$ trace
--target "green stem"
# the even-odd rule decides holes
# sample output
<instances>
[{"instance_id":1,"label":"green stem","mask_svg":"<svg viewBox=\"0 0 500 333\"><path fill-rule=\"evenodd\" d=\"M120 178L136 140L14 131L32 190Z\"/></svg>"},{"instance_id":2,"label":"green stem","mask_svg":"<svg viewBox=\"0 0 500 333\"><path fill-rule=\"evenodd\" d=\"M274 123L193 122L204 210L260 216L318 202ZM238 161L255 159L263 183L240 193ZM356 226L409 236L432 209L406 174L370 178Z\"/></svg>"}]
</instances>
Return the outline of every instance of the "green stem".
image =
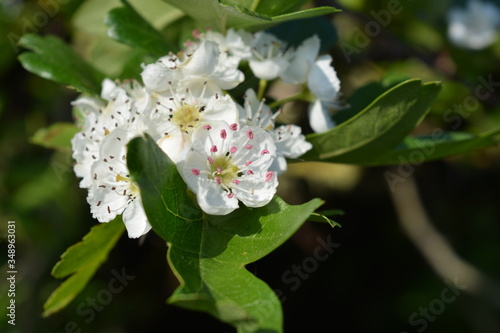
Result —
<instances>
[{"instance_id":1,"label":"green stem","mask_svg":"<svg viewBox=\"0 0 500 333\"><path fill-rule=\"evenodd\" d=\"M286 103L298 100L305 101L309 101L308 94L306 90L304 90L292 96L291 96L274 102L269 105L271 109L273 109Z\"/></svg>"},{"instance_id":2,"label":"green stem","mask_svg":"<svg viewBox=\"0 0 500 333\"><path fill-rule=\"evenodd\" d=\"M268 83L268 81L263 79L260 79L259 83L258 92L258 96L257 94L258 100L262 100L262 99L264 96L265 91Z\"/></svg>"}]
</instances>

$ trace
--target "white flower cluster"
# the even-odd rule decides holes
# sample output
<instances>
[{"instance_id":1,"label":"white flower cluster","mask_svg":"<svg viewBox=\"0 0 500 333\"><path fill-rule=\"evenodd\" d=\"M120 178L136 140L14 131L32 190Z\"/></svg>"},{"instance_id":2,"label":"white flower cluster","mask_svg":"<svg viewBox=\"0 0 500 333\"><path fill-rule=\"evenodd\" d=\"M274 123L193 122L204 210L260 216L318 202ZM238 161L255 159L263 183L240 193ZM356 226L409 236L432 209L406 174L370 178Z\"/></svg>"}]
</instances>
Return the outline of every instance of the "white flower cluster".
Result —
<instances>
[{"instance_id":1,"label":"white flower cluster","mask_svg":"<svg viewBox=\"0 0 500 333\"><path fill-rule=\"evenodd\" d=\"M210 31L200 35L181 52L164 56L155 63L143 66L142 78L144 86L133 80L120 83L104 80L100 99L86 96L78 98L73 104L83 114L78 124L81 130L72 140L75 174L81 178L80 187L88 189L88 200L93 217L102 222L108 222L121 213L130 238L137 238L151 229L143 208L138 186L130 177L126 161L127 144L132 138L148 133L176 165L188 188L196 194L199 206L208 214L225 215L238 208L240 202L249 207L260 207L268 204L277 190L277 174L286 171L286 158L297 158L312 148L296 125L274 125L279 112L273 113L270 107L259 100L252 89L247 90L243 105L238 105L225 91L234 88L244 81L244 75L238 68L242 61L246 61L256 77L267 80L280 79L289 84L305 84L316 98L309 115L319 118L311 122L312 128L319 132L333 126L327 112L328 107L335 104L340 85L329 56L318 56L320 40L314 35L295 50L286 48L285 43L264 31L254 34L230 29L226 35Z\"/></svg>"},{"instance_id":2,"label":"white flower cluster","mask_svg":"<svg viewBox=\"0 0 500 333\"><path fill-rule=\"evenodd\" d=\"M448 13L448 35L452 43L457 46L465 49L478 50L484 49L494 43L497 37L500 20L500 11L494 3L475 0L469 0L466 8L453 7Z\"/></svg>"}]
</instances>

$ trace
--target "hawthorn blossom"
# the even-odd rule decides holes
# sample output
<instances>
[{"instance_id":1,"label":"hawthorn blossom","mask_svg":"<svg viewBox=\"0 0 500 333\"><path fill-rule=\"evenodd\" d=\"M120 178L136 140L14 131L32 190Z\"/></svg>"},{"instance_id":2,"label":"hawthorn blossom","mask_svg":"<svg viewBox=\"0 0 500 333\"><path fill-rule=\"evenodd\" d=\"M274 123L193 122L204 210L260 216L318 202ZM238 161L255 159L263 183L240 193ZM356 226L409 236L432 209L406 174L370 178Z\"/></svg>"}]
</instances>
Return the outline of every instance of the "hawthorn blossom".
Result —
<instances>
[{"instance_id":1,"label":"hawthorn blossom","mask_svg":"<svg viewBox=\"0 0 500 333\"><path fill-rule=\"evenodd\" d=\"M291 84L307 84L307 86L316 99L309 105L308 116L311 127L314 131L319 133L324 132L334 127L334 123L329 113L329 109L338 106L338 99L340 88L340 81L337 76L335 69L331 66L332 58L329 54L318 57L320 48L320 40L318 36L314 35L303 42L297 49L291 61L290 65L281 76L283 82Z\"/></svg>"},{"instance_id":2,"label":"hawthorn blossom","mask_svg":"<svg viewBox=\"0 0 500 333\"><path fill-rule=\"evenodd\" d=\"M82 117L77 124L81 129L71 140L73 154L73 158L76 162L74 166L75 175L82 178L79 187L86 188L91 185L90 172L91 165L99 158L99 150L104 137L110 133L114 128L120 127L127 123L130 119L130 115L136 111L132 100L127 94L125 90L108 79L104 79L102 86L101 99L85 96L79 98L71 104L80 111Z\"/></svg>"},{"instance_id":3,"label":"hawthorn blossom","mask_svg":"<svg viewBox=\"0 0 500 333\"><path fill-rule=\"evenodd\" d=\"M151 228L143 208L138 185L130 178L126 162L126 145L137 133L126 128L118 128L114 130L104 139L100 148L100 158L92 164L91 170L92 178L92 184L89 188L89 192L87 200L90 205L92 216L100 222L108 222L114 219L118 215L123 214L122 218L127 230L129 238L136 238L148 232Z\"/></svg>"},{"instance_id":4,"label":"hawthorn blossom","mask_svg":"<svg viewBox=\"0 0 500 333\"><path fill-rule=\"evenodd\" d=\"M252 55L249 60L249 66L256 77L265 80L272 80L277 78L287 69L290 64L290 59L293 53L292 50L287 50L287 44L271 34L263 31L255 33L252 45Z\"/></svg>"},{"instance_id":5,"label":"hawthorn blossom","mask_svg":"<svg viewBox=\"0 0 500 333\"><path fill-rule=\"evenodd\" d=\"M269 106L264 103L264 100L259 101L253 89L247 89L245 96L244 108L240 107L240 123L250 126L258 126L271 134L277 149L277 155L270 169L279 173L284 173L287 169L287 165L286 158L296 159L312 148L312 144L304 139L306 138L301 133L301 128L296 125L283 125L275 128L275 120L280 113L280 111L273 114Z\"/></svg>"},{"instance_id":6,"label":"hawthorn blossom","mask_svg":"<svg viewBox=\"0 0 500 333\"><path fill-rule=\"evenodd\" d=\"M193 134L193 144L186 156L181 171L187 185L196 195L198 204L206 213L214 215L226 215L238 208L239 201L249 207L260 207L269 203L275 193L278 184L276 172L270 171L269 168L276 155L276 149L271 135L259 127L247 126L240 129L236 123L230 125L225 122L214 122L197 128Z\"/></svg>"},{"instance_id":7,"label":"hawthorn blossom","mask_svg":"<svg viewBox=\"0 0 500 333\"><path fill-rule=\"evenodd\" d=\"M227 61L231 61L237 65L239 64L241 60L248 59L251 57L252 53L250 44L251 44L253 36L248 32L242 29L238 30L234 30L233 28L229 28L225 35L217 31L209 30L203 33L199 33L196 29L193 33L193 35L197 40L204 41L202 40L216 42L218 45L221 56L225 56ZM197 44L190 42L191 47Z\"/></svg>"},{"instance_id":8,"label":"hawthorn blossom","mask_svg":"<svg viewBox=\"0 0 500 333\"><path fill-rule=\"evenodd\" d=\"M168 90L170 85L178 86L182 89L188 87L195 92L199 92L206 88L210 92L221 92L221 89L231 89L235 87L244 80L244 76L242 72L237 69L237 64L230 63L226 66L220 63L220 53L218 44L210 41L202 41L192 54L187 54L181 53L181 58L173 54L168 55L161 58L155 63L146 65L141 75L146 88L151 92L164 92Z\"/></svg>"},{"instance_id":9,"label":"hawthorn blossom","mask_svg":"<svg viewBox=\"0 0 500 333\"><path fill-rule=\"evenodd\" d=\"M188 87L185 91L174 90L174 86L170 84L168 93L162 94L156 94L155 102L155 107L144 120L147 124L149 134L156 140L158 144L174 163L179 163L183 160L186 150L192 143L191 135L196 128L206 122L220 121L224 120L233 123L237 121L238 117L238 113L236 105L229 95L222 95L217 92L209 94L204 88L199 95L194 94Z\"/></svg>"},{"instance_id":10,"label":"hawthorn blossom","mask_svg":"<svg viewBox=\"0 0 500 333\"><path fill-rule=\"evenodd\" d=\"M448 35L453 44L459 47L475 50L479 50L487 47L493 43L497 37L497 28L500 22L500 11L493 3L470 0L464 10L456 7L451 9L448 14Z\"/></svg>"}]
</instances>

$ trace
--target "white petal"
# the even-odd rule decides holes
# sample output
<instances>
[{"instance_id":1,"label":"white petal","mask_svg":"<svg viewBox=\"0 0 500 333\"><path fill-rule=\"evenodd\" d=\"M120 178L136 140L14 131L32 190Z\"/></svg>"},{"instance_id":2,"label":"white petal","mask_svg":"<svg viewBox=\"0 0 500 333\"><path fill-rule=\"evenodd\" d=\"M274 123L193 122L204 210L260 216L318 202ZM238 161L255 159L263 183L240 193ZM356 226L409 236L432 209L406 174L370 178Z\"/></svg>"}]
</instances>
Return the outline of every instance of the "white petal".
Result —
<instances>
[{"instance_id":1,"label":"white petal","mask_svg":"<svg viewBox=\"0 0 500 333\"><path fill-rule=\"evenodd\" d=\"M162 63L157 63L146 65L141 75L142 79L146 87L150 90L159 92L167 90L169 87L169 81L174 81L174 70L167 67Z\"/></svg>"},{"instance_id":2,"label":"white petal","mask_svg":"<svg viewBox=\"0 0 500 333\"><path fill-rule=\"evenodd\" d=\"M288 60L282 57L273 57L275 58L265 59L263 61L253 60L249 60L249 65L252 71L257 78L268 80L272 80L278 77L285 71L289 64Z\"/></svg>"},{"instance_id":3,"label":"white petal","mask_svg":"<svg viewBox=\"0 0 500 333\"><path fill-rule=\"evenodd\" d=\"M238 199L235 197L229 198L227 192L221 189L221 187L216 184L215 181L200 177L199 182L197 196L197 201L200 206L204 212L208 214L215 215L226 215L233 211L239 207L238 203Z\"/></svg>"},{"instance_id":4,"label":"white petal","mask_svg":"<svg viewBox=\"0 0 500 333\"><path fill-rule=\"evenodd\" d=\"M278 173L278 175L281 174L285 173L287 170L287 163L286 159L282 155L278 155L274 160L270 167L269 168L270 171L274 171Z\"/></svg>"},{"instance_id":5,"label":"white petal","mask_svg":"<svg viewBox=\"0 0 500 333\"><path fill-rule=\"evenodd\" d=\"M238 199L248 207L261 207L270 202L276 192L276 188L278 184L277 175L274 171L272 176L267 182L265 181L266 173L259 175L256 174L251 177L242 178L239 186L233 188L233 192Z\"/></svg>"},{"instance_id":6,"label":"white petal","mask_svg":"<svg viewBox=\"0 0 500 333\"><path fill-rule=\"evenodd\" d=\"M335 125L327 109L320 100L316 100L313 104L310 105L308 112L309 121L310 125L314 132L321 133L327 131L335 126Z\"/></svg>"},{"instance_id":7,"label":"white petal","mask_svg":"<svg viewBox=\"0 0 500 333\"><path fill-rule=\"evenodd\" d=\"M291 63L285 71L281 76L283 82L291 84L301 84L307 82L308 75L312 65L316 59L319 53L320 47L320 40L316 34L304 41L297 49L293 56Z\"/></svg>"},{"instance_id":8,"label":"white petal","mask_svg":"<svg viewBox=\"0 0 500 333\"><path fill-rule=\"evenodd\" d=\"M151 225L149 223L140 199L138 198L132 202L128 205L123 214L123 221L127 230L129 238L137 238L147 233L151 229Z\"/></svg>"},{"instance_id":9,"label":"white petal","mask_svg":"<svg viewBox=\"0 0 500 333\"><path fill-rule=\"evenodd\" d=\"M305 136L301 134L301 127L294 125L283 125L273 131L273 134L278 153L286 157L294 159L299 157L312 148L312 144L310 142L306 141Z\"/></svg>"},{"instance_id":10,"label":"white petal","mask_svg":"<svg viewBox=\"0 0 500 333\"><path fill-rule=\"evenodd\" d=\"M331 64L332 59L330 55L320 56L312 67L308 79L308 87L315 96L322 101L334 102L337 98L340 88L340 82L334 69L330 64Z\"/></svg>"},{"instance_id":11,"label":"white petal","mask_svg":"<svg viewBox=\"0 0 500 333\"><path fill-rule=\"evenodd\" d=\"M187 135L178 130L176 130L169 133L168 135L161 138L157 141L157 143L161 149L165 152L172 161L177 164L184 159L186 154L187 150L191 144L191 138Z\"/></svg>"},{"instance_id":12,"label":"white petal","mask_svg":"<svg viewBox=\"0 0 500 333\"><path fill-rule=\"evenodd\" d=\"M218 61L218 57L220 52L217 44L213 42L207 41L203 41L195 52L185 62L177 67L182 70L184 75L208 76L210 74L214 71Z\"/></svg>"}]
</instances>

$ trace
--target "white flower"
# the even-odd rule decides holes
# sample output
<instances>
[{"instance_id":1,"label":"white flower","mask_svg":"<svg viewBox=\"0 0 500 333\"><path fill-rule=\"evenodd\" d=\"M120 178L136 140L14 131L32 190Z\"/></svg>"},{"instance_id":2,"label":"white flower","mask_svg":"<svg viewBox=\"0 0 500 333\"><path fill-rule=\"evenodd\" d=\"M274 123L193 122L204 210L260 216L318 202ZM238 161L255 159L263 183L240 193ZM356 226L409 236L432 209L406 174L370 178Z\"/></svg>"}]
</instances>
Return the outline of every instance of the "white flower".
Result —
<instances>
[{"instance_id":1,"label":"white flower","mask_svg":"<svg viewBox=\"0 0 500 333\"><path fill-rule=\"evenodd\" d=\"M297 49L288 68L281 76L283 82L291 84L306 84L311 92L317 98L310 106L308 111L311 128L316 132L320 133L328 130L334 127L334 124L329 113L329 108L338 107L338 99L340 88L340 82L334 69L331 65L332 59L330 55L324 55L318 57L320 48L320 39L315 35L303 42Z\"/></svg>"},{"instance_id":2,"label":"white flower","mask_svg":"<svg viewBox=\"0 0 500 333\"><path fill-rule=\"evenodd\" d=\"M239 201L249 207L260 207L266 205L275 194L278 183L276 173L268 170L276 155L276 148L270 135L259 127L246 126L238 130L238 124L229 125L225 122L217 122L198 127L193 134L193 145L189 150L181 170L188 187L196 194L198 203L206 213L214 215L226 215L238 208Z\"/></svg>"},{"instance_id":3,"label":"white flower","mask_svg":"<svg viewBox=\"0 0 500 333\"><path fill-rule=\"evenodd\" d=\"M256 77L265 80L272 80L277 78L286 70L289 65L289 61L292 55L292 51L287 49L287 45L275 36L266 32L260 31L255 34L252 46L252 56L249 60L249 66Z\"/></svg>"},{"instance_id":4,"label":"white flower","mask_svg":"<svg viewBox=\"0 0 500 333\"><path fill-rule=\"evenodd\" d=\"M127 123L130 119L131 114L135 111L132 100L130 99L125 90L107 78L103 81L102 96L103 100L91 97L81 97L76 100L72 104L81 111L82 118L78 124L81 129L72 139L73 157L76 162L74 166L74 170L77 176L82 178L79 187L86 188L91 185L90 170L92 163L99 158L99 150L103 139L110 131Z\"/></svg>"},{"instance_id":5,"label":"white flower","mask_svg":"<svg viewBox=\"0 0 500 333\"><path fill-rule=\"evenodd\" d=\"M294 125L282 125L275 129L275 120L280 112L272 113L270 107L262 101L259 102L253 89L247 89L245 96L244 108L239 107L240 113L240 123L246 123L247 126L258 126L271 134L277 149L277 156L270 169L279 173L284 173L287 169L287 163L285 158L289 158L294 159L299 157L312 148L312 144L304 139L306 138L301 133L301 127Z\"/></svg>"},{"instance_id":6,"label":"white flower","mask_svg":"<svg viewBox=\"0 0 500 333\"><path fill-rule=\"evenodd\" d=\"M145 120L149 129L148 133L156 140L158 144L174 163L178 163L183 160L186 150L191 144L191 135L196 128L206 122L221 121L226 121L230 123L237 123L238 115L237 106L229 95L222 95L217 92L209 95L204 88L198 96L192 93L190 89L174 91L172 85L170 85L169 93L161 94L156 94L155 102L155 107Z\"/></svg>"},{"instance_id":7,"label":"white flower","mask_svg":"<svg viewBox=\"0 0 500 333\"><path fill-rule=\"evenodd\" d=\"M223 89L231 89L235 87L244 80L244 75L232 63L227 66L219 63L220 53L218 45L210 41L203 41L191 55L187 55L184 59L180 59L176 56L172 54L161 58L155 63L146 65L142 73L142 78L147 89L152 92L163 92L169 89L170 84L181 87L190 87L190 89L198 93L203 89L208 89L209 92L219 92Z\"/></svg>"},{"instance_id":8,"label":"white flower","mask_svg":"<svg viewBox=\"0 0 500 333\"><path fill-rule=\"evenodd\" d=\"M453 44L459 47L476 50L485 48L492 44L497 39L497 28L500 21L500 11L494 4L486 2L472 0L469 1L466 9L453 8L449 11L448 16L449 25L448 28L448 35Z\"/></svg>"},{"instance_id":9,"label":"white flower","mask_svg":"<svg viewBox=\"0 0 500 333\"><path fill-rule=\"evenodd\" d=\"M213 41L218 44L221 54L227 55L228 59L234 59L238 64L243 59L248 59L252 56L251 46L250 46L253 36L249 33L242 29L238 30L234 30L232 27L227 30L226 36L220 33L212 30L209 30L202 34L198 35L201 40Z\"/></svg>"},{"instance_id":10,"label":"white flower","mask_svg":"<svg viewBox=\"0 0 500 333\"><path fill-rule=\"evenodd\" d=\"M108 222L114 219L118 215L123 214L122 218L130 238L136 238L148 232L151 228L143 208L138 186L130 178L126 162L126 145L136 133L125 128L117 128L107 135L100 148L100 159L93 163L91 168L92 178L92 186L89 187L89 193L87 200L90 205L92 216L100 222Z\"/></svg>"}]
</instances>

